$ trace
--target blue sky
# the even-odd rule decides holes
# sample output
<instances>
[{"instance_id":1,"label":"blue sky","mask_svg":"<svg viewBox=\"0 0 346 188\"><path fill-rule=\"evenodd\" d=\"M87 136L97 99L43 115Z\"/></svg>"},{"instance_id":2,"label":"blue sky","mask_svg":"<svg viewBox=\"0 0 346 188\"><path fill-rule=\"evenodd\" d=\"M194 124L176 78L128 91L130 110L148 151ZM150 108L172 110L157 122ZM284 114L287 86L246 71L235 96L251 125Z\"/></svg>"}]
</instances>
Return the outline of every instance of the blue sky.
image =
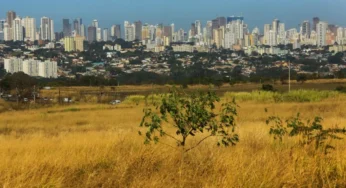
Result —
<instances>
[{"instance_id":1,"label":"blue sky","mask_svg":"<svg viewBox=\"0 0 346 188\"><path fill-rule=\"evenodd\" d=\"M210 20L218 16L227 16L244 14L245 22L249 24L250 28L257 26L262 30L265 23L270 23L275 17L286 23L286 28L297 27L300 22L307 19L311 20L313 16L318 16L322 20L342 26L346 26L346 0L5 0L0 1L0 18L5 18L7 10L15 10L20 17L31 16L38 19L43 16L51 17L55 22L55 31L60 31L62 26L62 18L75 18L79 17L83 18L83 23L89 25L93 19L98 19L101 27L105 28L109 27L113 24L123 24L124 20L132 21L141 20L145 23L152 23L150 24L162 23L166 24L175 23L177 29L180 28L188 29L190 24L195 20L201 20L204 26L207 20Z\"/></svg>"}]
</instances>

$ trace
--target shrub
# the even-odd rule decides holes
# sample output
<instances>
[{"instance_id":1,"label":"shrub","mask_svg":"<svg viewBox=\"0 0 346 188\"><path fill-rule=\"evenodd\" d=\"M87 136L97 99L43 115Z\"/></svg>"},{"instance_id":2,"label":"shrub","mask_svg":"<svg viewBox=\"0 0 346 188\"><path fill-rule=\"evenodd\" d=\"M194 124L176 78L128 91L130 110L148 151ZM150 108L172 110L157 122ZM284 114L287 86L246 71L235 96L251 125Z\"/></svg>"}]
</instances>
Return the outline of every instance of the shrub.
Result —
<instances>
[{"instance_id":1,"label":"shrub","mask_svg":"<svg viewBox=\"0 0 346 188\"><path fill-rule=\"evenodd\" d=\"M237 106L234 101L222 104L222 110L218 115L215 111L215 103L220 101L220 98L213 92L194 94L190 95L174 91L169 94L164 96L160 105L155 106L159 111L149 108L144 109L145 114L139 127L146 127L147 129L145 136L145 143L155 142L156 143L160 142L160 137L167 137L172 139L176 142L178 147L182 147L182 152L187 152L193 149L202 143L202 142L211 137L218 137L219 139L217 143L218 146L223 145L225 146L234 145L238 142L238 135L234 133L236 125L235 118L237 115ZM187 139L198 134L202 134L207 132L208 134L196 144L189 147L190 148L185 148ZM166 133L167 124L172 125L175 130L175 136L167 132ZM142 134L139 130L139 134L142 135Z\"/></svg>"},{"instance_id":2,"label":"shrub","mask_svg":"<svg viewBox=\"0 0 346 188\"><path fill-rule=\"evenodd\" d=\"M263 84L262 86L262 90L265 91L270 91L274 92L275 90L273 86L274 85L267 84Z\"/></svg>"},{"instance_id":3,"label":"shrub","mask_svg":"<svg viewBox=\"0 0 346 188\"><path fill-rule=\"evenodd\" d=\"M346 93L346 87L344 86L338 86L336 89L336 91L344 93Z\"/></svg>"},{"instance_id":4,"label":"shrub","mask_svg":"<svg viewBox=\"0 0 346 188\"><path fill-rule=\"evenodd\" d=\"M266 120L267 125L271 124L270 135L273 135L274 139L282 141L284 136L294 137L301 136L300 145L306 146L305 145L313 147L317 150L322 150L325 154L331 149L335 149L332 145L325 143L329 139L343 139L338 135L346 135L346 129L335 128L331 129L324 129L321 123L323 119L321 117L317 117L312 121L309 120L305 123L301 120L299 112L296 117L289 118L284 123L279 117L275 116L269 117L267 121Z\"/></svg>"}]
</instances>

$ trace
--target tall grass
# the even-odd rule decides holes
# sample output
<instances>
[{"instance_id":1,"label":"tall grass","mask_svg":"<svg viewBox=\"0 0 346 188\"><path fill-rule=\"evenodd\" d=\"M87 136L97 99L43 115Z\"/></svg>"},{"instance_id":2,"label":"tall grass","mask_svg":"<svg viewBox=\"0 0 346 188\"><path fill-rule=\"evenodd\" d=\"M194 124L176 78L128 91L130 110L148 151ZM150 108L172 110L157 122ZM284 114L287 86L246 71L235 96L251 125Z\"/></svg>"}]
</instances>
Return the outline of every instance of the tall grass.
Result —
<instances>
[{"instance_id":1,"label":"tall grass","mask_svg":"<svg viewBox=\"0 0 346 188\"><path fill-rule=\"evenodd\" d=\"M241 92L229 92L225 93L224 97L228 99L230 98L234 98L238 101L245 101L266 102L317 102L330 98L336 98L344 95L339 93L335 91L327 91L307 90L293 90L292 92L286 93L273 92L265 91Z\"/></svg>"},{"instance_id":2,"label":"tall grass","mask_svg":"<svg viewBox=\"0 0 346 188\"><path fill-rule=\"evenodd\" d=\"M180 152L164 145L143 145L144 139L138 135L139 126L143 113L144 103L128 108L120 108L127 105L122 103L116 108L109 108L110 105L91 104L85 105L76 105L38 109L23 112L17 111L0 113L0 187L252 187L346 187L346 140L333 141L337 149L328 155L316 154L309 148L295 147L300 140L296 138L284 138L283 143L278 143L273 140L268 133L270 128L264 123L268 116L275 114L285 118L301 112L304 119L319 115L326 118L322 124L331 127L337 124L341 126L346 125L346 113L345 109L346 101L322 101L307 103L259 103L255 102L239 103L238 130L240 137L239 145L229 148L215 147L216 139L210 139L183 157ZM200 139L191 139L187 144L192 145ZM163 139L162 141L174 145L174 141ZM264 108L268 109L269 113L264 112Z\"/></svg>"}]
</instances>

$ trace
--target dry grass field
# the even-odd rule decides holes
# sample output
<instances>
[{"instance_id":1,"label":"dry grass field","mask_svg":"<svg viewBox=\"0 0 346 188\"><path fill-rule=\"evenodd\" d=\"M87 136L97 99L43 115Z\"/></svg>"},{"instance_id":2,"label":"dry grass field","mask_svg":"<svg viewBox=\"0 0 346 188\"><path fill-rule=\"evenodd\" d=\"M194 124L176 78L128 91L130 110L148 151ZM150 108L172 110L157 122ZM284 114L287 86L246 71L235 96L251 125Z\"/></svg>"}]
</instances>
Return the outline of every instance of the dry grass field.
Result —
<instances>
[{"instance_id":1,"label":"dry grass field","mask_svg":"<svg viewBox=\"0 0 346 188\"><path fill-rule=\"evenodd\" d=\"M82 104L70 106L54 107L23 111L12 111L0 113L0 186L8 188L21 187L198 187L346 187L346 140L332 141L336 149L327 155L315 151L311 148L297 147L298 139L285 137L282 143L273 140L269 133L269 128L264 121L271 115L278 115L283 118L294 116L297 112L301 113L303 118L310 119L318 115L324 117L323 125L329 127L338 126L346 126L346 98L335 97L318 102L302 103L269 103L249 101L239 102L238 131L241 140L237 146L226 148L216 146L216 141L212 138L190 152L182 155L180 151L163 145L143 145L144 139L138 135L139 126L143 113L144 104L137 105L129 103L125 103L118 106L91 104ZM198 137L188 141L190 145L197 142ZM163 141L169 143L165 138Z\"/></svg>"}]
</instances>

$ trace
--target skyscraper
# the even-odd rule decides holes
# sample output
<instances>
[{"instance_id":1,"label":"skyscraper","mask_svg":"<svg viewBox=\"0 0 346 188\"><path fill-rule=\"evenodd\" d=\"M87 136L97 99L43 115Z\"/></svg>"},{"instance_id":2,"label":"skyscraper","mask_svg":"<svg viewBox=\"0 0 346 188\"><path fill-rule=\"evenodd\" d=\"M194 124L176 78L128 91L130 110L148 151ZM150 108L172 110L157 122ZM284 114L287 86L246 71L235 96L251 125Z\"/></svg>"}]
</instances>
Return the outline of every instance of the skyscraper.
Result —
<instances>
[{"instance_id":1,"label":"skyscraper","mask_svg":"<svg viewBox=\"0 0 346 188\"><path fill-rule=\"evenodd\" d=\"M84 37L85 39L86 35L86 29L84 24L81 24L80 27L80 36Z\"/></svg>"},{"instance_id":2,"label":"skyscraper","mask_svg":"<svg viewBox=\"0 0 346 188\"><path fill-rule=\"evenodd\" d=\"M48 40L50 41L55 40L54 25L54 21L47 17L42 17L41 20L41 29L40 27L41 33L41 39L44 40Z\"/></svg>"},{"instance_id":3,"label":"skyscraper","mask_svg":"<svg viewBox=\"0 0 346 188\"><path fill-rule=\"evenodd\" d=\"M12 26L12 30L13 34L12 33L13 39L13 41L23 41L23 28L21 19L18 16L17 18L13 20Z\"/></svg>"},{"instance_id":4,"label":"skyscraper","mask_svg":"<svg viewBox=\"0 0 346 188\"><path fill-rule=\"evenodd\" d=\"M24 29L24 38L27 42L27 40L31 41L35 41L37 39L35 38L36 32L36 22L35 18L27 17L26 17L22 19L22 25Z\"/></svg>"},{"instance_id":5,"label":"skyscraper","mask_svg":"<svg viewBox=\"0 0 346 188\"><path fill-rule=\"evenodd\" d=\"M134 41L135 39L135 25L133 24L131 24L127 21L124 22L125 32L125 41Z\"/></svg>"},{"instance_id":6,"label":"skyscraper","mask_svg":"<svg viewBox=\"0 0 346 188\"><path fill-rule=\"evenodd\" d=\"M318 17L314 17L313 20L313 30L316 31L317 31L317 24L319 23L320 19Z\"/></svg>"},{"instance_id":7,"label":"skyscraper","mask_svg":"<svg viewBox=\"0 0 346 188\"><path fill-rule=\"evenodd\" d=\"M196 35L201 35L202 33L202 31L201 26L202 28L200 20L196 20L195 23L196 30L195 28Z\"/></svg>"},{"instance_id":8,"label":"skyscraper","mask_svg":"<svg viewBox=\"0 0 346 188\"><path fill-rule=\"evenodd\" d=\"M3 31L4 27L4 25L6 22L6 20L0 20L0 31Z\"/></svg>"},{"instance_id":9,"label":"skyscraper","mask_svg":"<svg viewBox=\"0 0 346 188\"><path fill-rule=\"evenodd\" d=\"M310 22L307 20L305 20L302 24L302 29L301 34L306 37L309 38L310 38L311 30Z\"/></svg>"},{"instance_id":10,"label":"skyscraper","mask_svg":"<svg viewBox=\"0 0 346 188\"><path fill-rule=\"evenodd\" d=\"M12 30L7 22L6 24L5 22L4 27L4 31L3 29L4 35L4 39L5 41L9 41L12 40Z\"/></svg>"},{"instance_id":11,"label":"skyscraper","mask_svg":"<svg viewBox=\"0 0 346 188\"><path fill-rule=\"evenodd\" d=\"M75 27L73 27L75 32L74 31L75 35L80 35L80 24L78 19L75 19L73 22L73 26Z\"/></svg>"},{"instance_id":12,"label":"skyscraper","mask_svg":"<svg viewBox=\"0 0 346 188\"><path fill-rule=\"evenodd\" d=\"M274 19L272 25L272 30L276 32L277 34L279 30L279 25L280 21L278 19Z\"/></svg>"},{"instance_id":13,"label":"skyscraper","mask_svg":"<svg viewBox=\"0 0 346 188\"><path fill-rule=\"evenodd\" d=\"M7 20L6 20L10 28L12 28L13 21L17 16L16 17L16 12L12 11L8 11L7 14Z\"/></svg>"},{"instance_id":14,"label":"skyscraper","mask_svg":"<svg viewBox=\"0 0 346 188\"><path fill-rule=\"evenodd\" d=\"M142 22L140 21L136 21L135 23L134 21L135 29L135 39L138 40L142 40L142 35L141 37L142 33Z\"/></svg>"},{"instance_id":15,"label":"skyscraper","mask_svg":"<svg viewBox=\"0 0 346 188\"><path fill-rule=\"evenodd\" d=\"M98 41L102 41L102 29L100 28L96 28L96 40Z\"/></svg>"},{"instance_id":16,"label":"skyscraper","mask_svg":"<svg viewBox=\"0 0 346 188\"><path fill-rule=\"evenodd\" d=\"M88 29L88 39L89 43L91 43L95 41L96 41L96 27L94 26L89 26Z\"/></svg>"},{"instance_id":17,"label":"skyscraper","mask_svg":"<svg viewBox=\"0 0 346 188\"><path fill-rule=\"evenodd\" d=\"M69 19L63 19L63 32L65 37L71 36L72 32L71 29L71 25Z\"/></svg>"},{"instance_id":18,"label":"skyscraper","mask_svg":"<svg viewBox=\"0 0 346 188\"><path fill-rule=\"evenodd\" d=\"M110 40L109 36L110 36L108 28L104 28L103 33L103 41L109 41Z\"/></svg>"},{"instance_id":19,"label":"skyscraper","mask_svg":"<svg viewBox=\"0 0 346 188\"><path fill-rule=\"evenodd\" d=\"M111 37L115 38L113 39L117 39L121 38L121 26L119 25L113 25L111 28Z\"/></svg>"},{"instance_id":20,"label":"skyscraper","mask_svg":"<svg viewBox=\"0 0 346 188\"><path fill-rule=\"evenodd\" d=\"M96 20L93 20L92 25L93 26L97 28L99 27L99 25L98 20L94 19Z\"/></svg>"},{"instance_id":21,"label":"skyscraper","mask_svg":"<svg viewBox=\"0 0 346 188\"><path fill-rule=\"evenodd\" d=\"M325 46L326 44L326 36L328 25L328 23L319 21L316 26L317 38L317 46L322 47L320 46Z\"/></svg>"}]
</instances>

